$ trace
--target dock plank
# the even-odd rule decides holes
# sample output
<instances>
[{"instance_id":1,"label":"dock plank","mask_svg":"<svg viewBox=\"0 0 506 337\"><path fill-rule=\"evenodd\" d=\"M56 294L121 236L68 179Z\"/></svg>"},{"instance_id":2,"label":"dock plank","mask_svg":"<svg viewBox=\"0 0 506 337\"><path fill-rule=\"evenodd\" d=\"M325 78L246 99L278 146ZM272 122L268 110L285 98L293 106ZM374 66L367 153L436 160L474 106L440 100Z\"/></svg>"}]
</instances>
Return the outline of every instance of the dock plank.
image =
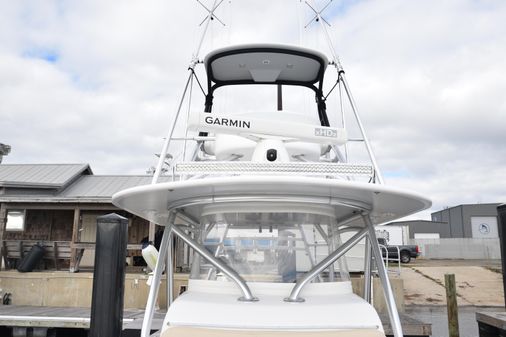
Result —
<instances>
[{"instance_id":1,"label":"dock plank","mask_svg":"<svg viewBox=\"0 0 506 337\"><path fill-rule=\"evenodd\" d=\"M476 312L476 317L477 321L489 325L498 329L505 330L506 332L506 312L502 311L504 312Z\"/></svg>"},{"instance_id":2,"label":"dock plank","mask_svg":"<svg viewBox=\"0 0 506 337\"><path fill-rule=\"evenodd\" d=\"M0 305L0 326L32 327L65 328L81 328L88 329L90 326L90 308L60 307L47 307L7 305ZM431 336L431 325L417 320L404 314L400 314L401 322L403 329L405 335L414 336ZM144 311L139 309L124 310L123 317L123 330L141 330L142 322L144 315ZM164 320L165 312L156 312L153 319L153 330L161 329ZM386 335L392 335L392 331L388 316L384 315L380 315L385 331Z\"/></svg>"},{"instance_id":3,"label":"dock plank","mask_svg":"<svg viewBox=\"0 0 506 337\"><path fill-rule=\"evenodd\" d=\"M138 316L135 317L135 319L128 323L123 325L123 329L126 330L141 330L143 318L144 316L143 311L142 314ZM165 312L155 312L152 322L152 330L158 330L162 328L163 321L165 317Z\"/></svg>"},{"instance_id":4,"label":"dock plank","mask_svg":"<svg viewBox=\"0 0 506 337\"><path fill-rule=\"evenodd\" d=\"M0 326L31 327L66 328L83 328L88 329L90 326L90 308L61 307L25 306L11 305L0 305ZM131 310L125 310L123 314L123 329L140 329L145 311L138 309ZM153 322L153 326L157 329L161 328L165 313L157 313L156 318Z\"/></svg>"}]
</instances>

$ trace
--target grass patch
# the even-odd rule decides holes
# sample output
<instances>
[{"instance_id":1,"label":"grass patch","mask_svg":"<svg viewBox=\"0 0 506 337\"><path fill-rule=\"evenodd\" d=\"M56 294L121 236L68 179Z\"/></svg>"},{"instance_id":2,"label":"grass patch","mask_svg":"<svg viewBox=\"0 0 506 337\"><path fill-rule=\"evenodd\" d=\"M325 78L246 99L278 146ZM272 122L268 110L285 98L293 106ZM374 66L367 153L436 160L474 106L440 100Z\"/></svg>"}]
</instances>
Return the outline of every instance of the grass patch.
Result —
<instances>
[{"instance_id":1,"label":"grass patch","mask_svg":"<svg viewBox=\"0 0 506 337\"><path fill-rule=\"evenodd\" d=\"M483 268L495 273L502 274L502 269L501 267L487 266L483 266Z\"/></svg>"},{"instance_id":2,"label":"grass patch","mask_svg":"<svg viewBox=\"0 0 506 337\"><path fill-rule=\"evenodd\" d=\"M419 270L414 268L412 268L415 272L428 279L436 283L444 288L446 286L441 281L430 276L425 274Z\"/></svg>"}]
</instances>

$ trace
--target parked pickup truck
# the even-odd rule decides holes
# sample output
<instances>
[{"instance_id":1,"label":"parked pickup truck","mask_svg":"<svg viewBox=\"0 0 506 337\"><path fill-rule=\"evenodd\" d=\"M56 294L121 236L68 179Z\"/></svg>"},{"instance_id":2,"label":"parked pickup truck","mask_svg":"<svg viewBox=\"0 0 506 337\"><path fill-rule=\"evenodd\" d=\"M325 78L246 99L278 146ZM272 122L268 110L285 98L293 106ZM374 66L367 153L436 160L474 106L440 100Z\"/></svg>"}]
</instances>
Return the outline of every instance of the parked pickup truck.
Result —
<instances>
[{"instance_id":1,"label":"parked pickup truck","mask_svg":"<svg viewBox=\"0 0 506 337\"><path fill-rule=\"evenodd\" d=\"M388 250L388 256L389 260L392 259L399 259L398 255L400 251L400 261L403 263L409 263L412 258L416 258L420 255L420 251L418 245L388 245L385 238L378 238L378 243L383 246ZM381 250L384 258L386 258L386 253L384 247Z\"/></svg>"}]
</instances>

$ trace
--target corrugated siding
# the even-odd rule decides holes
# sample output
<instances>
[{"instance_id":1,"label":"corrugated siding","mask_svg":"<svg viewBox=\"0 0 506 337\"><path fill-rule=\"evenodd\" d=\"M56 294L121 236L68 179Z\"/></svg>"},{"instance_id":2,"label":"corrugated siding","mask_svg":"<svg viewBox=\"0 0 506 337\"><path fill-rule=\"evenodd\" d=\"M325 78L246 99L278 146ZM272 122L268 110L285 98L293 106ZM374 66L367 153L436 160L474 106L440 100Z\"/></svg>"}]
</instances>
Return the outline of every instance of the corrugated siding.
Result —
<instances>
[{"instance_id":1,"label":"corrugated siding","mask_svg":"<svg viewBox=\"0 0 506 337\"><path fill-rule=\"evenodd\" d=\"M57 195L58 198L110 198L115 193L128 188L143 185L147 185L151 183L152 176L95 176L92 175L88 176L83 176L69 187ZM160 182L172 180L170 177L160 177Z\"/></svg>"},{"instance_id":2,"label":"corrugated siding","mask_svg":"<svg viewBox=\"0 0 506 337\"><path fill-rule=\"evenodd\" d=\"M16 184L29 186L48 185L59 187L63 186L71 179L82 173L84 171L90 167L86 164L2 164L0 167L0 185Z\"/></svg>"}]
</instances>

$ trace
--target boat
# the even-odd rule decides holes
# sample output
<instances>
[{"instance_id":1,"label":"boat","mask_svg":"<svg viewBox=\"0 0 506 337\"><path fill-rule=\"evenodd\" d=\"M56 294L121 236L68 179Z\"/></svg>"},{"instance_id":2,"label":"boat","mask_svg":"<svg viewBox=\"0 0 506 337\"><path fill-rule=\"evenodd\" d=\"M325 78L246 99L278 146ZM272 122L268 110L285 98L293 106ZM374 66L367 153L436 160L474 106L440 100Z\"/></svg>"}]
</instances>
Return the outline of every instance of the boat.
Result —
<instances>
[{"instance_id":1,"label":"boat","mask_svg":"<svg viewBox=\"0 0 506 337\"><path fill-rule=\"evenodd\" d=\"M334 54L330 60L322 52L298 46L262 43L229 46L212 51L199 61L197 52L190 64L190 72L180 104L163 146L152 184L123 190L112 196L115 205L165 228L147 302L141 337L149 336L163 269L167 260L169 306L161 332L162 337L195 336L380 336L385 337L381 321L371 302L371 281L374 264L381 282L394 335L400 337L403 333L392 290L375 232L375 225L394 220L430 207L431 201L417 193L385 184L359 117L341 64ZM329 71L337 77L335 85L344 90L369 160L369 164L348 162L346 144L351 141L345 125L331 125L325 102L332 88L324 89L324 78ZM244 86L250 88L253 96L258 85L269 86L278 92L278 109L241 112L213 111L214 97L223 87ZM171 247L173 235L183 240L194 252L187 291L173 300ZM345 254L360 242L364 243L364 297L356 296L352 290ZM200 111L192 111L186 116L180 114L184 98L195 78L195 68L203 64L207 81L201 87L205 94L205 107ZM298 87L311 92L316 99L312 111L287 111L282 108L282 90L287 87ZM184 142L170 164L173 181L158 183L170 144ZM181 124L185 125L185 137L176 137L174 131ZM321 13L315 12L317 20L326 29ZM216 6L216 1L205 23L209 24Z\"/></svg>"}]
</instances>

